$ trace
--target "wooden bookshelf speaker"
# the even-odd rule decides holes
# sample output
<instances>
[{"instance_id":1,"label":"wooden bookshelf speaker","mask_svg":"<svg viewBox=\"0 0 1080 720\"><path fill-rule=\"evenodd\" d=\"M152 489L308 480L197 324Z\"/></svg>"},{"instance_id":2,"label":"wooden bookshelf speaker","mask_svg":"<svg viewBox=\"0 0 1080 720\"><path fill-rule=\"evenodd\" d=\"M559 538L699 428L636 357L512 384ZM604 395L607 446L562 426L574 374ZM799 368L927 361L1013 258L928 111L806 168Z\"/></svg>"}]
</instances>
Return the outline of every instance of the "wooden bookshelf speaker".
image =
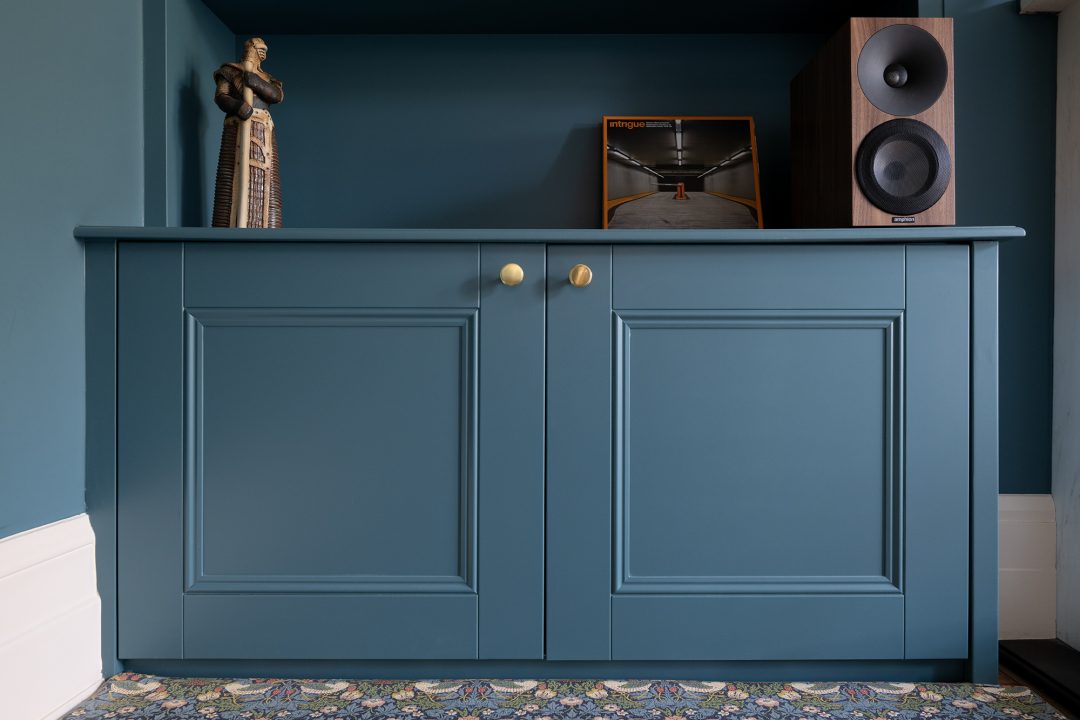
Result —
<instances>
[{"instance_id":1,"label":"wooden bookshelf speaker","mask_svg":"<svg viewBox=\"0 0 1080 720\"><path fill-rule=\"evenodd\" d=\"M791 83L792 176L793 220L797 226L815 227L836 226L955 225L955 195L952 20L948 18L852 18Z\"/></svg>"}]
</instances>

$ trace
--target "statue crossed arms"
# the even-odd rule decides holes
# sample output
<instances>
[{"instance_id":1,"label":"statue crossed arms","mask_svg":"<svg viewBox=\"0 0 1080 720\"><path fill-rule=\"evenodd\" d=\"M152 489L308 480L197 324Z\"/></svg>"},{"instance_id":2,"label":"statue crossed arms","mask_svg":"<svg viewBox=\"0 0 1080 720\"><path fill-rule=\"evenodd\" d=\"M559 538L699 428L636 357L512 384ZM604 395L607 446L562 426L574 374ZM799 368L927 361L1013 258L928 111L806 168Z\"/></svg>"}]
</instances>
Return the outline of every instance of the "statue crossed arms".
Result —
<instances>
[{"instance_id":1,"label":"statue crossed arms","mask_svg":"<svg viewBox=\"0 0 1080 720\"><path fill-rule=\"evenodd\" d=\"M215 104L226 114L223 131L217 172L212 223L214 227L249 227L274 228L282 226L280 175L278 151L273 122L268 107L283 100L283 84L264 71L260 65L267 55L267 46L261 38L252 38L245 43L242 62L224 64L213 74L216 85Z\"/></svg>"}]
</instances>

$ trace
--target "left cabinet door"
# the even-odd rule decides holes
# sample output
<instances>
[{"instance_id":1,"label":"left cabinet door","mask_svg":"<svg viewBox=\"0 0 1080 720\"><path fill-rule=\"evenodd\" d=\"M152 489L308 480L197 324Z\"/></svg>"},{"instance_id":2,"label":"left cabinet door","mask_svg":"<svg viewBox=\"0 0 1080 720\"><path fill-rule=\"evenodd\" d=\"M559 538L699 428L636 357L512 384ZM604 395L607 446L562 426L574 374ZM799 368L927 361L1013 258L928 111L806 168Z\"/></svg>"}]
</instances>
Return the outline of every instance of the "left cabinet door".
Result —
<instances>
[{"instance_id":1,"label":"left cabinet door","mask_svg":"<svg viewBox=\"0 0 1080 720\"><path fill-rule=\"evenodd\" d=\"M543 535L544 251L540 247L464 244L122 244L119 256L118 329L118 544L119 644L121 658L278 659L537 658L543 655ZM526 280L513 288L498 283L499 268L508 261L524 266Z\"/></svg>"}]
</instances>

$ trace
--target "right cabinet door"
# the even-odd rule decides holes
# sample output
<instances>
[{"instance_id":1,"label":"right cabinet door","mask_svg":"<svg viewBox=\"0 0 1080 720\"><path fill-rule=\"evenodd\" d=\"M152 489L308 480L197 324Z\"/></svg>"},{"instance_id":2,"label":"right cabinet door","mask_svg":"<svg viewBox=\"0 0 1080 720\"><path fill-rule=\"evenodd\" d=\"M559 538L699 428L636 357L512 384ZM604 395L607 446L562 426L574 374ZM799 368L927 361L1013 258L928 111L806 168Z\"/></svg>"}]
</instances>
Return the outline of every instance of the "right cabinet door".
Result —
<instances>
[{"instance_id":1,"label":"right cabinet door","mask_svg":"<svg viewBox=\"0 0 1080 720\"><path fill-rule=\"evenodd\" d=\"M969 259L966 245L813 246L617 246L613 248L554 247L549 250L548 583L548 655L550 659L682 660L937 659L967 657L969 458ZM594 282L585 288L571 287L566 272L578 261L591 265Z\"/></svg>"}]
</instances>

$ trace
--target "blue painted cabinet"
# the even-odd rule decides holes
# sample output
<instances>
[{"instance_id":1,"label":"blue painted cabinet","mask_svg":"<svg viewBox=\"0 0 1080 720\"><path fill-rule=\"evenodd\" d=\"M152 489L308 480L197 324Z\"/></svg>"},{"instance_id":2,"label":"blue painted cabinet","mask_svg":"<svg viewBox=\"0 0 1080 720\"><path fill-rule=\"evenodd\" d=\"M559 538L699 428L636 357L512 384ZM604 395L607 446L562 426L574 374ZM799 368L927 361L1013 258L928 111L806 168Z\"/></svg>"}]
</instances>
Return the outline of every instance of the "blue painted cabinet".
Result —
<instances>
[{"instance_id":1,"label":"blue painted cabinet","mask_svg":"<svg viewBox=\"0 0 1080 720\"><path fill-rule=\"evenodd\" d=\"M991 604L978 604L995 583L996 394L996 243L702 242L686 244L518 241L404 238L399 243L344 238L334 242L118 242L116 260L116 480L118 657L142 661L404 660L499 661L491 665L425 665L428 674L691 673L702 677L754 667L759 676L832 673L947 678L992 676L995 618ZM524 267L525 281L513 288L499 282L500 269L511 261ZM578 288L567 277L579 263L591 269L591 282ZM218 665L215 671L243 673L246 666Z\"/></svg>"},{"instance_id":2,"label":"blue painted cabinet","mask_svg":"<svg viewBox=\"0 0 1080 720\"><path fill-rule=\"evenodd\" d=\"M122 245L119 257L119 645L121 658L542 658L544 248L492 245L171 245ZM508 261L523 265L527 280L514 288L498 283L499 267Z\"/></svg>"},{"instance_id":3,"label":"blue painted cabinet","mask_svg":"<svg viewBox=\"0 0 1080 720\"><path fill-rule=\"evenodd\" d=\"M616 246L550 247L548 333L548 658L562 660L788 660L965 658L968 652L969 453L969 249L965 246ZM579 289L567 281L568 270L580 262L593 269L593 282Z\"/></svg>"}]
</instances>

